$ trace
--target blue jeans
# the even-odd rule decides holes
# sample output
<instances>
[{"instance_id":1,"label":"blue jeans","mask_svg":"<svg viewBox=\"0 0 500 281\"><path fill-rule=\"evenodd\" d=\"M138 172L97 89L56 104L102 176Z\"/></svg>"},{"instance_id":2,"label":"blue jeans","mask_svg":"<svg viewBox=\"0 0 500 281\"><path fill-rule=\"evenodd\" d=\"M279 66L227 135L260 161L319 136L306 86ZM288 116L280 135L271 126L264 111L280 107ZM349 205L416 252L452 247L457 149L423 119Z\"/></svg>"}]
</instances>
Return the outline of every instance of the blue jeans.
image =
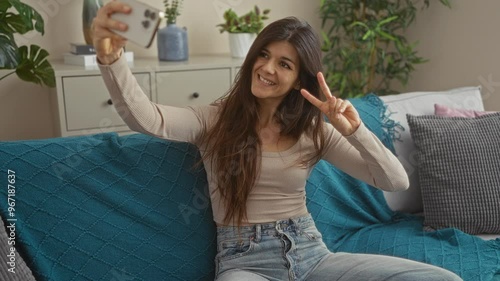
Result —
<instances>
[{"instance_id":1,"label":"blue jeans","mask_svg":"<svg viewBox=\"0 0 500 281\"><path fill-rule=\"evenodd\" d=\"M215 259L216 269L216 280L220 281L233 280L241 281L248 280L339 280L368 281L372 280L425 281L457 281L462 279L456 275L442 268L410 260L388 256L364 254L338 253L331 253L322 240L322 235L317 229L311 216L305 216L286 220L282 220L271 223L240 227L238 232L238 227L217 227L217 235L218 253Z\"/></svg>"}]
</instances>

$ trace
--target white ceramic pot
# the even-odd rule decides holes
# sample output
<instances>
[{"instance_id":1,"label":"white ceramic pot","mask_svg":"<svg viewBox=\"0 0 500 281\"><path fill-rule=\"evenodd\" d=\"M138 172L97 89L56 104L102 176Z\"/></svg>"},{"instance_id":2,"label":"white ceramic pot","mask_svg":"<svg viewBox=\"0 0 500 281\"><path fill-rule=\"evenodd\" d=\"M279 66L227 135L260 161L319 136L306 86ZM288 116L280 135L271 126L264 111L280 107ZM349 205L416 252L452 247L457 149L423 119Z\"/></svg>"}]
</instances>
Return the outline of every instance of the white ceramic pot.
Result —
<instances>
[{"instance_id":1,"label":"white ceramic pot","mask_svg":"<svg viewBox=\"0 0 500 281\"><path fill-rule=\"evenodd\" d=\"M230 49L232 57L239 58L244 58L248 52L250 48L256 37L256 34L250 33L229 33L229 41Z\"/></svg>"}]
</instances>

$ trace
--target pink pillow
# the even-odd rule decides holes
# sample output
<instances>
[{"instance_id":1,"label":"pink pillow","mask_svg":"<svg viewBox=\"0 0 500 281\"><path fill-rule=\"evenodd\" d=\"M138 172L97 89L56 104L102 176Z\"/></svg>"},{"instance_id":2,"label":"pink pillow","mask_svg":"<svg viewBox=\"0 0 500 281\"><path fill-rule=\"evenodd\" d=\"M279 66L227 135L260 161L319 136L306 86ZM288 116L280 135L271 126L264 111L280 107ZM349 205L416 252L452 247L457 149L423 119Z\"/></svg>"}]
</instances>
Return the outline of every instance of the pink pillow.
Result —
<instances>
[{"instance_id":1,"label":"pink pillow","mask_svg":"<svg viewBox=\"0 0 500 281\"><path fill-rule=\"evenodd\" d=\"M490 111L480 111L464 109L455 108L451 108L444 105L436 104L434 104L435 114L435 115L439 116L450 117L477 117L482 116L486 114L494 113L496 112Z\"/></svg>"}]
</instances>

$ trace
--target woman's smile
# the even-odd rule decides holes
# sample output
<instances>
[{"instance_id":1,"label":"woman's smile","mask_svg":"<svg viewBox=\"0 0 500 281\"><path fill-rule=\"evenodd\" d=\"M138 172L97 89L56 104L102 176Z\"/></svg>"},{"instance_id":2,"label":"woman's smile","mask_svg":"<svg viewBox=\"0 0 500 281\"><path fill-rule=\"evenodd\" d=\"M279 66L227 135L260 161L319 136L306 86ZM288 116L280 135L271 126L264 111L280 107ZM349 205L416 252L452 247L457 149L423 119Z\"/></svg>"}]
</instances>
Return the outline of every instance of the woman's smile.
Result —
<instances>
[{"instance_id":1,"label":"woman's smile","mask_svg":"<svg viewBox=\"0 0 500 281\"><path fill-rule=\"evenodd\" d=\"M270 80L269 80L258 74L257 74L260 81L264 83L265 85L272 86L276 85L276 83L275 83Z\"/></svg>"}]
</instances>

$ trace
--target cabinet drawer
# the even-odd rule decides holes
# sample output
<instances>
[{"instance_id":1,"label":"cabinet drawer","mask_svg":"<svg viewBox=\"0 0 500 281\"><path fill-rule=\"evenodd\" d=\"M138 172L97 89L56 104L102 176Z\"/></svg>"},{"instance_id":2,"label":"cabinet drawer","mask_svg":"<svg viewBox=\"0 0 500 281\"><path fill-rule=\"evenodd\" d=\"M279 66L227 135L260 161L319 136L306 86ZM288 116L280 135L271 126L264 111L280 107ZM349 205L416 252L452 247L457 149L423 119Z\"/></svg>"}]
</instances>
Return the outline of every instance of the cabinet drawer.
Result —
<instances>
[{"instance_id":1,"label":"cabinet drawer","mask_svg":"<svg viewBox=\"0 0 500 281\"><path fill-rule=\"evenodd\" d=\"M195 70L185 71L160 72L156 74L157 96L157 103L181 107L196 105L204 105L209 104L225 94L229 90L231 78L231 72L230 68L224 68L220 69Z\"/></svg>"},{"instance_id":2,"label":"cabinet drawer","mask_svg":"<svg viewBox=\"0 0 500 281\"><path fill-rule=\"evenodd\" d=\"M109 104L110 96L100 75L95 76L63 77L63 84L65 111L68 131L88 129L88 130L109 127L123 126L125 124L116 111L114 106ZM138 73L134 75L147 96L151 101L150 80L150 76L147 72L146 74Z\"/></svg>"}]
</instances>

